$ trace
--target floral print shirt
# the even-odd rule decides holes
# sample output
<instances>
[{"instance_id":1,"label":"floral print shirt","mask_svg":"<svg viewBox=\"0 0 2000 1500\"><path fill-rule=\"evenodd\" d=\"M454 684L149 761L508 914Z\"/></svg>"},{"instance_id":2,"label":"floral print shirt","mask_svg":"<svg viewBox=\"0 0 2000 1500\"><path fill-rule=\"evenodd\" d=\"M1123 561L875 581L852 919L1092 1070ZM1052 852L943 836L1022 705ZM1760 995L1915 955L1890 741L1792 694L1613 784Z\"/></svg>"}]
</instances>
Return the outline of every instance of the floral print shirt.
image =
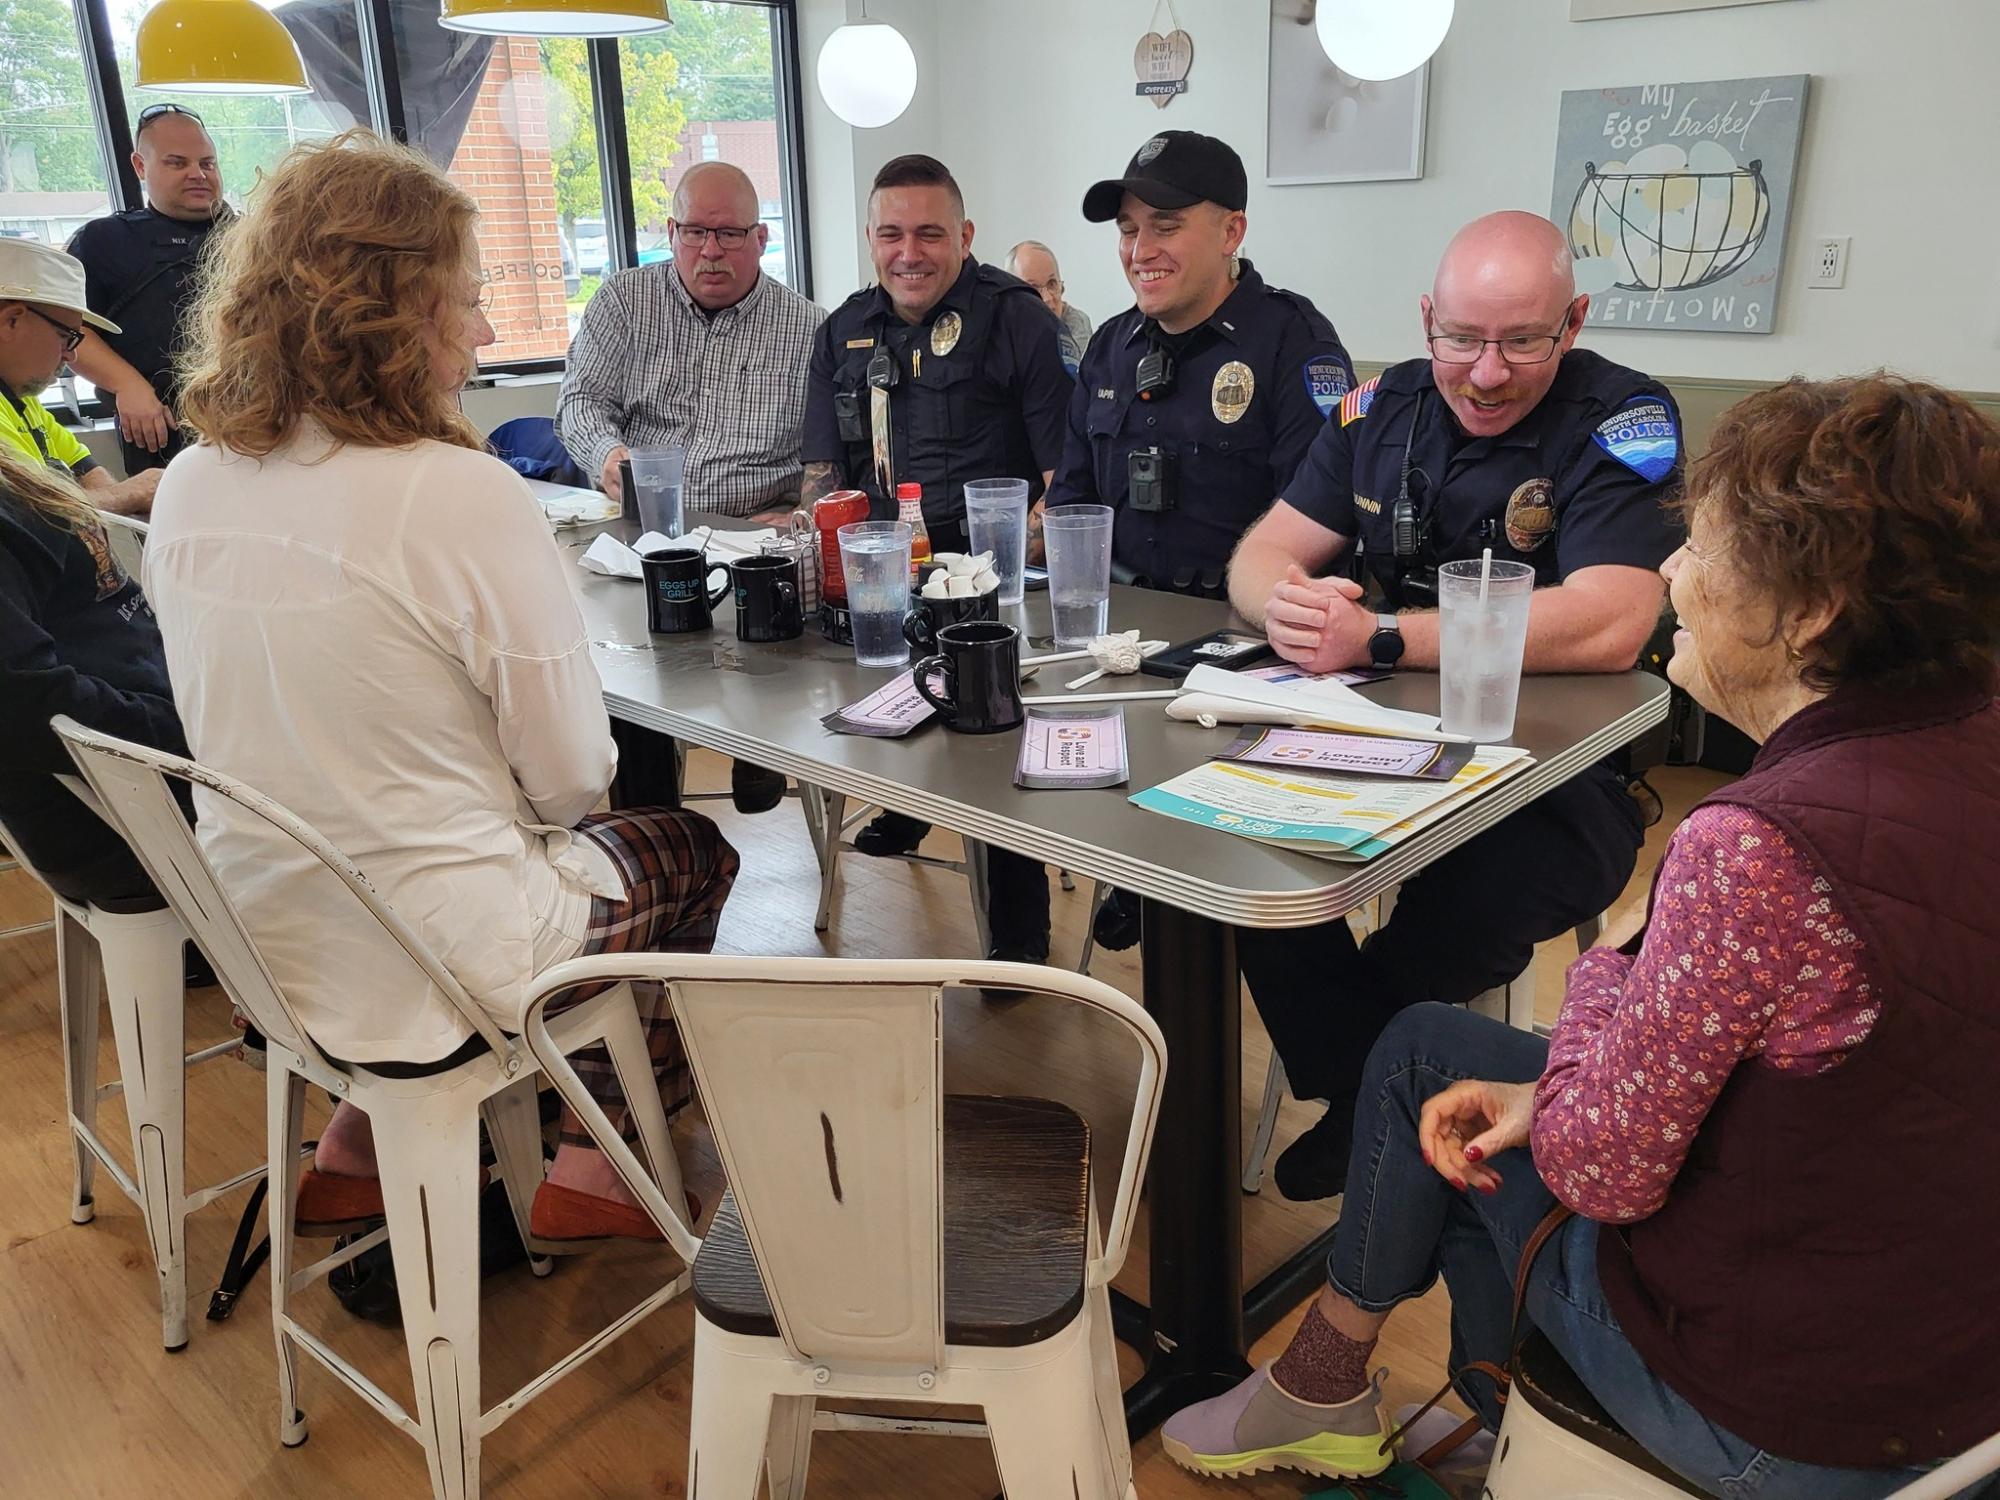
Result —
<instances>
[{"instance_id":1,"label":"floral print shirt","mask_svg":"<svg viewBox=\"0 0 2000 1500\"><path fill-rule=\"evenodd\" d=\"M1568 970L1565 999L1535 1098L1531 1148L1539 1173L1558 1199L1582 1216L1613 1224L1640 1220L1660 1209L1703 1121L1738 1066L1768 1067L1809 1075L1835 1067L1865 1039L1878 1014L1860 940L1833 901L1831 885L1776 824L1747 808L1713 803L1697 809L1675 833L1662 863L1645 940L1636 958L1602 947L1582 955Z\"/></svg>"}]
</instances>

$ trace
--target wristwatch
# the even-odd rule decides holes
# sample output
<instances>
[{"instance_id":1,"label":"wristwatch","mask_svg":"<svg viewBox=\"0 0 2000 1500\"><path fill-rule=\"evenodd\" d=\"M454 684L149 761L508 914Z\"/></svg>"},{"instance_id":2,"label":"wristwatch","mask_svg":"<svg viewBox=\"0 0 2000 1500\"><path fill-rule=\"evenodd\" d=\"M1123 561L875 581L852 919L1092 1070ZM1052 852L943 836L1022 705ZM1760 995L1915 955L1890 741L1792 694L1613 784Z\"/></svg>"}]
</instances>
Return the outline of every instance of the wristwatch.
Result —
<instances>
[{"instance_id":1,"label":"wristwatch","mask_svg":"<svg viewBox=\"0 0 2000 1500\"><path fill-rule=\"evenodd\" d=\"M1393 669L1404 654L1406 644L1395 614L1384 613L1376 616L1377 630L1369 637L1368 646L1370 660L1376 668Z\"/></svg>"}]
</instances>

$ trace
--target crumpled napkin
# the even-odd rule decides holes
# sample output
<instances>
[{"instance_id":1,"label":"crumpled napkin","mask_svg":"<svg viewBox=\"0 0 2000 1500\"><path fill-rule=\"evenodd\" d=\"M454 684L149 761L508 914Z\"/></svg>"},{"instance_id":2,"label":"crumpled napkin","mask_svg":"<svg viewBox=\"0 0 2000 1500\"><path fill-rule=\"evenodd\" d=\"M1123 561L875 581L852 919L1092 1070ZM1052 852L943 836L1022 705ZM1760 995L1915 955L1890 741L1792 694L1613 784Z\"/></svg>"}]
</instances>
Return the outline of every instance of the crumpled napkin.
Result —
<instances>
[{"instance_id":1,"label":"crumpled napkin","mask_svg":"<svg viewBox=\"0 0 2000 1500\"><path fill-rule=\"evenodd\" d=\"M608 533L600 534L578 560L580 567L600 575L637 580L644 576L640 559L642 552L675 545L671 539L657 532L649 532L642 535L634 546L629 547Z\"/></svg>"}]
</instances>

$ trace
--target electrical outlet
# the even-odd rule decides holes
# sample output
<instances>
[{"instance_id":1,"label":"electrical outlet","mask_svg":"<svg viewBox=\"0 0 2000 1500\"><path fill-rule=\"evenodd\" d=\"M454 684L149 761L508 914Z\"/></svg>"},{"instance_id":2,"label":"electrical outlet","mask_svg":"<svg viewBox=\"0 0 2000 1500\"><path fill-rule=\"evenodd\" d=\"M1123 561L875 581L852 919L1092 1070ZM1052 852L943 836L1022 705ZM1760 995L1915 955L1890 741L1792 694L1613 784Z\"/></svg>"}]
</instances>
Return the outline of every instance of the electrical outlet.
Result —
<instances>
[{"instance_id":1,"label":"electrical outlet","mask_svg":"<svg viewBox=\"0 0 2000 1500\"><path fill-rule=\"evenodd\" d=\"M1815 241L1809 269L1808 285L1815 288L1836 289L1844 287L1851 240L1849 236L1821 238Z\"/></svg>"}]
</instances>

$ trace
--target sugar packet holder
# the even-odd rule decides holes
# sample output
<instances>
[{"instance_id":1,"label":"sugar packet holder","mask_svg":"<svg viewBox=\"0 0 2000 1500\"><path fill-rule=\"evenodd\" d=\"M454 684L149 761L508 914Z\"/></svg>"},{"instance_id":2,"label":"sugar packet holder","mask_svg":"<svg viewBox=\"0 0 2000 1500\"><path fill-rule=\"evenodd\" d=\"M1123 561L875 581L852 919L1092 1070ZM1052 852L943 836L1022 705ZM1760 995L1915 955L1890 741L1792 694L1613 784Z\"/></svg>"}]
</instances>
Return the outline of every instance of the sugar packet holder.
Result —
<instances>
[{"instance_id":1,"label":"sugar packet holder","mask_svg":"<svg viewBox=\"0 0 2000 1500\"><path fill-rule=\"evenodd\" d=\"M1097 707L1029 708L1024 723L1014 782L1025 789L1095 789L1125 785L1129 775L1123 708L1114 704Z\"/></svg>"}]
</instances>

